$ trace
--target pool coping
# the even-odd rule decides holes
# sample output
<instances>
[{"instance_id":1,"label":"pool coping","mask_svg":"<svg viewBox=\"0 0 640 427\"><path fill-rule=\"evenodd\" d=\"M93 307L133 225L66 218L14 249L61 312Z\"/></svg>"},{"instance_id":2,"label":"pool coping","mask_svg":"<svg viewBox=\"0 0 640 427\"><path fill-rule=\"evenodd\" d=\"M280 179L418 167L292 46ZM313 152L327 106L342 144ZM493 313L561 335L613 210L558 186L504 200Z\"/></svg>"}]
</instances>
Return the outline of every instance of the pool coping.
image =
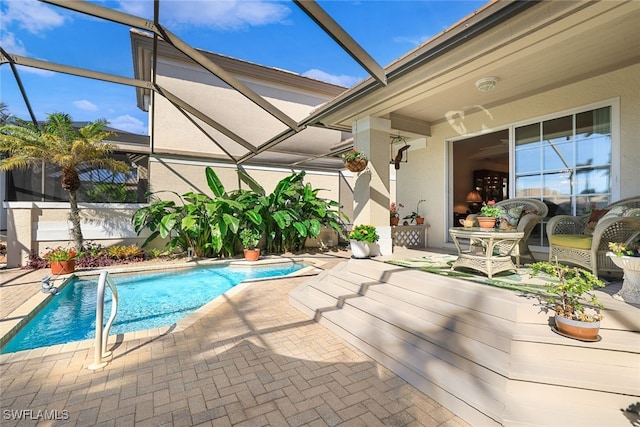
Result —
<instances>
[{"instance_id":1,"label":"pool coping","mask_svg":"<svg viewBox=\"0 0 640 427\"><path fill-rule=\"evenodd\" d=\"M242 259L194 259L176 263L164 264L112 266L87 270L80 270L70 274L56 277L52 283L62 280L57 289L61 290L76 277L86 277L97 276L103 271L107 270L111 274L123 274L156 271L169 271L215 265L252 268L271 265L296 263L307 264L308 266L285 276L275 276L263 278L247 279L215 298L177 322L168 326L124 333L109 336L108 347L113 347L114 344L134 339L153 338L170 333L183 331L192 325L214 308L225 302L227 298L231 297L243 291L253 283L257 282L308 275L315 275L321 272L325 262L320 259L304 257L270 256L265 256L256 261L246 261ZM38 292L10 314L0 326L0 349L56 295L49 293ZM70 351L93 348L96 339L90 339L9 353L0 354L0 363L5 363L9 361L23 360Z\"/></svg>"}]
</instances>

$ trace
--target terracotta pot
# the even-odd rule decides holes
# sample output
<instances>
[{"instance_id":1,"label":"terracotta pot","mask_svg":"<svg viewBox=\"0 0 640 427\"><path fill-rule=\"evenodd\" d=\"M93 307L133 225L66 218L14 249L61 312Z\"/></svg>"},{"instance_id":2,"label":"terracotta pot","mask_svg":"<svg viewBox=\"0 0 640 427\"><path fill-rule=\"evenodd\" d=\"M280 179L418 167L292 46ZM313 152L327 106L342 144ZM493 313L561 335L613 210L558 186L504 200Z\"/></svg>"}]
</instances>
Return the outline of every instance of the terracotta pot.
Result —
<instances>
[{"instance_id":1,"label":"terracotta pot","mask_svg":"<svg viewBox=\"0 0 640 427\"><path fill-rule=\"evenodd\" d=\"M399 217L393 217L391 218L390 219L390 224L393 226L397 226L399 223Z\"/></svg>"},{"instance_id":2,"label":"terracotta pot","mask_svg":"<svg viewBox=\"0 0 640 427\"><path fill-rule=\"evenodd\" d=\"M491 229L495 227L495 224L497 219L494 217L486 217L478 216L477 219L478 222L480 227L484 229Z\"/></svg>"},{"instance_id":3,"label":"terracotta pot","mask_svg":"<svg viewBox=\"0 0 640 427\"><path fill-rule=\"evenodd\" d=\"M370 254L370 247L367 242L354 240L350 240L350 245L353 258L368 258Z\"/></svg>"},{"instance_id":4,"label":"terracotta pot","mask_svg":"<svg viewBox=\"0 0 640 427\"><path fill-rule=\"evenodd\" d=\"M75 270L75 266L76 260L69 260L67 261L51 261L50 264L52 274L56 275L73 273Z\"/></svg>"},{"instance_id":5,"label":"terracotta pot","mask_svg":"<svg viewBox=\"0 0 640 427\"><path fill-rule=\"evenodd\" d=\"M368 161L363 159L357 159L355 160L343 162L348 170L354 172L361 172L367 167Z\"/></svg>"},{"instance_id":6,"label":"terracotta pot","mask_svg":"<svg viewBox=\"0 0 640 427\"><path fill-rule=\"evenodd\" d=\"M415 221L417 225L423 225L424 223L424 217L418 217L414 219L416 220Z\"/></svg>"},{"instance_id":7,"label":"terracotta pot","mask_svg":"<svg viewBox=\"0 0 640 427\"><path fill-rule=\"evenodd\" d=\"M555 324L557 329L562 333L577 339L588 340L597 340L600 327L600 322L584 322L570 319L557 315L555 317Z\"/></svg>"},{"instance_id":8,"label":"terracotta pot","mask_svg":"<svg viewBox=\"0 0 640 427\"><path fill-rule=\"evenodd\" d=\"M259 259L260 255L260 250L261 249L258 248L254 249L244 249L244 256L246 261L256 261Z\"/></svg>"}]
</instances>

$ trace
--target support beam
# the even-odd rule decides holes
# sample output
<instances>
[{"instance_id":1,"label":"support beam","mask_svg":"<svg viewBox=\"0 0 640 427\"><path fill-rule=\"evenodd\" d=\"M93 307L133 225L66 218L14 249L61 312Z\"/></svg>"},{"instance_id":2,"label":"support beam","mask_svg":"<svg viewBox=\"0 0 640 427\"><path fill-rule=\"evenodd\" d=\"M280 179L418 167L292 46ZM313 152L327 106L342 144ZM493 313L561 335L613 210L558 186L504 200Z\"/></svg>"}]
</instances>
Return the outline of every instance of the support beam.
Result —
<instances>
[{"instance_id":1,"label":"support beam","mask_svg":"<svg viewBox=\"0 0 640 427\"><path fill-rule=\"evenodd\" d=\"M104 81L147 89L152 89L152 84L146 81L124 77L106 73L98 72L92 70L44 61L25 57L8 53L10 60L16 64L20 65L78 76Z\"/></svg>"},{"instance_id":2,"label":"support beam","mask_svg":"<svg viewBox=\"0 0 640 427\"><path fill-rule=\"evenodd\" d=\"M294 0L294 3L302 10L352 57L357 62L374 78L380 83L386 87L387 81L384 69L328 14L317 4L315 0Z\"/></svg>"}]
</instances>

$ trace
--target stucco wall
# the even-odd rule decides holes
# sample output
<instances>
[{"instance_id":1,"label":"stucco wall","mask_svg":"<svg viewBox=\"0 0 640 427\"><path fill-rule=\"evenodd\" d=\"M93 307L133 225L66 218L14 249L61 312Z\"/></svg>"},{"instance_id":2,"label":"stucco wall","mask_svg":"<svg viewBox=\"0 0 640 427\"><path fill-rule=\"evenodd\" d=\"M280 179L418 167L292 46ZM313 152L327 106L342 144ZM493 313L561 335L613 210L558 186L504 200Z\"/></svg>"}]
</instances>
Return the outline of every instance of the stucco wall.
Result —
<instances>
[{"instance_id":1,"label":"stucco wall","mask_svg":"<svg viewBox=\"0 0 640 427\"><path fill-rule=\"evenodd\" d=\"M32 250L41 255L49 248L74 246L71 235L71 224L68 219L69 211L69 204L56 202L7 202L8 231L7 240L7 267L27 266L29 256ZM80 203L81 228L85 242L97 243L106 246L117 244L136 244L141 245L150 234L146 231L137 236L132 225L131 219L136 210L145 205L142 204L114 204Z\"/></svg>"},{"instance_id":2,"label":"stucco wall","mask_svg":"<svg viewBox=\"0 0 640 427\"><path fill-rule=\"evenodd\" d=\"M640 168L640 91L640 64L632 66L594 78L570 84L564 87L499 106L484 106L474 113L466 113L462 122L468 135L497 130L526 120L543 118L556 113L619 97L620 109L620 130L619 173L613 172L613 200L637 195L640 191L638 172ZM417 191L428 202L428 221L431 226L429 236L429 245L433 247L448 247L448 221L452 211L449 195L451 189L449 180L450 160L448 154L448 140L461 137L460 122L452 123L443 120L438 123L432 123L432 135L428 140L426 149L411 151L411 161L402 167L397 176L397 200L415 199Z\"/></svg>"}]
</instances>

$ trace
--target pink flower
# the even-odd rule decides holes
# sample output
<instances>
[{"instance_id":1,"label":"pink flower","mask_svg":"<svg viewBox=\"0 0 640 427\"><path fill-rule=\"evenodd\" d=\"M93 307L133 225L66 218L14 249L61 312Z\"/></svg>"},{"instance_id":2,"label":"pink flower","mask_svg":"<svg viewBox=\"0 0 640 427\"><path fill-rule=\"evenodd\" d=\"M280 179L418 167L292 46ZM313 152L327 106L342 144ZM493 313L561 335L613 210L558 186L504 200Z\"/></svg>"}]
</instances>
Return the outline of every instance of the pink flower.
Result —
<instances>
[{"instance_id":1,"label":"pink flower","mask_svg":"<svg viewBox=\"0 0 640 427\"><path fill-rule=\"evenodd\" d=\"M496 202L494 201L496 200L489 200L488 202L487 200L487 205L492 206L493 204L494 206Z\"/></svg>"}]
</instances>

